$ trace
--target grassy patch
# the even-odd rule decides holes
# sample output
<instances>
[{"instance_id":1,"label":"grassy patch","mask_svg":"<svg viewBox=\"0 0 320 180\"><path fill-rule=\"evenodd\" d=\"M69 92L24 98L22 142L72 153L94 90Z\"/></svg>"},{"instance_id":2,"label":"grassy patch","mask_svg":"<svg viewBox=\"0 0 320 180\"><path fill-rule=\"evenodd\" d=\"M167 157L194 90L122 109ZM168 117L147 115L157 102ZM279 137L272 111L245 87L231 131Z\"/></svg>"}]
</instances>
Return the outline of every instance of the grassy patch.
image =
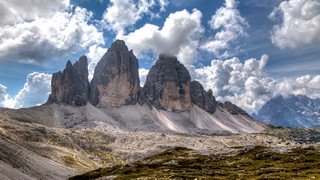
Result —
<instances>
[{"instance_id":1,"label":"grassy patch","mask_svg":"<svg viewBox=\"0 0 320 180\"><path fill-rule=\"evenodd\" d=\"M205 179L289 179L293 178L300 179L320 178L320 152L312 148L298 149L294 149L290 152L283 154L272 152L264 147L245 147L240 149L240 153L234 156L224 155L201 155L189 149L177 147L147 158L129 165L119 165L108 168L101 168L69 179L93 179L105 176L113 176L117 179L135 179L139 178L146 179Z\"/></svg>"},{"instance_id":2,"label":"grassy patch","mask_svg":"<svg viewBox=\"0 0 320 180\"><path fill-rule=\"evenodd\" d=\"M69 156L63 156L62 158L67 165L72 166L81 166L87 168L88 168L90 167L86 164L80 161L73 157Z\"/></svg>"},{"instance_id":3,"label":"grassy patch","mask_svg":"<svg viewBox=\"0 0 320 180\"><path fill-rule=\"evenodd\" d=\"M281 138L295 141L299 143L313 143L320 142L320 128L278 128L280 129L274 128L272 128L266 131L266 133L270 135L279 137Z\"/></svg>"}]
</instances>

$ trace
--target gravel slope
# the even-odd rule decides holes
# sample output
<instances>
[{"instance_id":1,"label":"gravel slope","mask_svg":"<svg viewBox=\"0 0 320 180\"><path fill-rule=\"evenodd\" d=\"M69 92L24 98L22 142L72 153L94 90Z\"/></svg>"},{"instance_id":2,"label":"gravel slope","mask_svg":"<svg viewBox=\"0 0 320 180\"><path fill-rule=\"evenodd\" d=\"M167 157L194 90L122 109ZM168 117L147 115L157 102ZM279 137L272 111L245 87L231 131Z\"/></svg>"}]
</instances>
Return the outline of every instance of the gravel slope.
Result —
<instances>
[{"instance_id":1,"label":"gravel slope","mask_svg":"<svg viewBox=\"0 0 320 180\"><path fill-rule=\"evenodd\" d=\"M219 134L242 133L258 133L262 131L266 128L266 125L252 119L251 117L243 115L233 115L219 107L213 115L208 113L195 105L188 111L178 112L174 112L159 110L145 106L136 105L124 106L117 108L98 109L90 104L80 107L75 107L63 105L51 104L27 109L11 110L7 109L1 111L7 115L7 117L27 122L36 122L51 127L56 127L71 128L77 126L92 128L93 123L98 122L105 122L107 130L116 130L120 129L124 131L128 131L133 132L137 131L156 132L168 133L203 134Z\"/></svg>"},{"instance_id":2,"label":"gravel slope","mask_svg":"<svg viewBox=\"0 0 320 180\"><path fill-rule=\"evenodd\" d=\"M169 112L161 110L151 109L147 106L135 105L109 109L99 109L89 104L82 107L76 107L54 104L31 108L15 110L9 109L0 109L0 179L65 179L72 176L101 167L129 163L163 151L172 147L182 146L206 153L219 153L233 150L232 146L239 146L258 145L284 147L294 145L296 143L264 134L249 134L259 132L266 128L263 124L257 122L246 116L232 115L220 109L212 116L196 106L192 107L190 111L180 112ZM241 133L239 135L225 136L211 136L216 133L221 134Z\"/></svg>"}]
</instances>

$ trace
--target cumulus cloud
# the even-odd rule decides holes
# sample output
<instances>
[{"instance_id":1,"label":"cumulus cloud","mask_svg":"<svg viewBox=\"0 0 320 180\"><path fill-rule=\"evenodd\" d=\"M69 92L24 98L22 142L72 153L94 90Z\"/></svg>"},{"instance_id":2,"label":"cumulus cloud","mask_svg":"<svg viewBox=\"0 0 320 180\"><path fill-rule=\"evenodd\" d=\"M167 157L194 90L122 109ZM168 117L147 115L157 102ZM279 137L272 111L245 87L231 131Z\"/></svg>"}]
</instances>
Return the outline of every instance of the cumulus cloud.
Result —
<instances>
[{"instance_id":1,"label":"cumulus cloud","mask_svg":"<svg viewBox=\"0 0 320 180\"><path fill-rule=\"evenodd\" d=\"M211 66L207 66L202 68L194 68L192 74L194 78L202 83L206 89L212 89L214 95L219 99L224 101L229 100L246 109L251 111L255 109L264 104L265 100L272 96L272 89L270 88L273 84L274 80L268 77L264 72L264 68L268 60L268 55L263 55L260 60L254 59L249 59L242 63L238 58L234 58L223 61L221 60L214 60L211 62Z\"/></svg>"},{"instance_id":2,"label":"cumulus cloud","mask_svg":"<svg viewBox=\"0 0 320 180\"><path fill-rule=\"evenodd\" d=\"M48 18L55 13L59 11L64 11L70 8L70 4L69 0L30 0L26 1L16 0L2 0L4 1L0 1L0 26L7 25L13 25L19 23L21 23L27 21L31 21L37 18L42 17Z\"/></svg>"},{"instance_id":3,"label":"cumulus cloud","mask_svg":"<svg viewBox=\"0 0 320 180\"><path fill-rule=\"evenodd\" d=\"M272 43L277 46L281 48L294 48L300 46L317 42L320 42L320 1L314 0L291 0L281 2L277 8L276 7L269 17L273 20L280 21L280 24L275 25L272 32L271 37Z\"/></svg>"},{"instance_id":4,"label":"cumulus cloud","mask_svg":"<svg viewBox=\"0 0 320 180\"><path fill-rule=\"evenodd\" d=\"M255 112L260 108L271 98L278 95L286 96L292 94L296 95L301 94L306 95L312 98L320 98L320 75L314 76L307 75L296 78L292 78L274 79L264 72L264 68L268 61L268 55L262 55L261 59L249 59L242 62L237 58L232 58L224 61L218 60L212 60L211 66L201 67L203 68L195 68L191 65L191 74L193 78L201 82L207 90L212 89L215 97L222 101L230 101L245 109L247 111L251 113Z\"/></svg>"},{"instance_id":5,"label":"cumulus cloud","mask_svg":"<svg viewBox=\"0 0 320 180\"><path fill-rule=\"evenodd\" d=\"M125 28L133 25L139 20L146 14L150 15L152 17L156 17L160 15L157 13L152 12L152 9L156 7L157 5L159 8L159 12L160 12L164 11L169 2L168 0L138 0L137 2L133 0L125 0L121 1L117 0L110 0L110 4L104 13L103 18L103 19L106 24L107 28L108 28L116 32L120 32L125 30Z\"/></svg>"},{"instance_id":6,"label":"cumulus cloud","mask_svg":"<svg viewBox=\"0 0 320 180\"><path fill-rule=\"evenodd\" d=\"M292 94L298 95L300 94L308 96L312 98L320 98L320 75L313 76L307 75L292 79L288 79L286 78L281 81L281 83L278 83L276 87L276 91L278 92L282 92L282 95L286 96Z\"/></svg>"},{"instance_id":7,"label":"cumulus cloud","mask_svg":"<svg viewBox=\"0 0 320 180\"><path fill-rule=\"evenodd\" d=\"M249 25L247 21L241 15L237 7L238 2L235 0L226 0L224 6L219 8L211 18L209 24L212 30L218 31L215 36L202 45L201 48L202 49L214 54L219 57L229 57L236 53L231 51L231 45L234 45L236 41L239 37L246 36L247 34L245 30Z\"/></svg>"},{"instance_id":8,"label":"cumulus cloud","mask_svg":"<svg viewBox=\"0 0 320 180\"><path fill-rule=\"evenodd\" d=\"M94 45L89 48L89 53L88 51L87 55L86 55L89 61L88 66L89 77L88 77L90 82L91 81L93 77L94 73L94 70L97 64L105 53L106 53L108 49L106 48L104 48L98 45Z\"/></svg>"},{"instance_id":9,"label":"cumulus cloud","mask_svg":"<svg viewBox=\"0 0 320 180\"><path fill-rule=\"evenodd\" d=\"M18 108L31 107L37 105L39 105L45 103L51 91L51 75L49 74L41 73L37 72L33 72L27 76L27 80L23 87L18 93L16 96L12 97L7 93L7 87L4 86L0 84L0 107L14 108Z\"/></svg>"},{"instance_id":10,"label":"cumulus cloud","mask_svg":"<svg viewBox=\"0 0 320 180\"><path fill-rule=\"evenodd\" d=\"M142 53L149 52L151 51L157 54L162 53L167 53L177 55L180 61L184 63L189 64L194 63L197 52L200 37L203 31L201 24L202 13L198 10L194 9L191 13L186 10L176 12L169 15L166 20L163 27L160 30L160 27L152 24L146 24L142 27L126 35L121 33L117 35L117 39L125 40L129 48L134 49L134 51L138 56Z\"/></svg>"},{"instance_id":11,"label":"cumulus cloud","mask_svg":"<svg viewBox=\"0 0 320 180\"><path fill-rule=\"evenodd\" d=\"M2 85L1 83L0 86L0 107L4 107L4 104L6 99L8 95L6 89L7 91L7 87Z\"/></svg>"},{"instance_id":12,"label":"cumulus cloud","mask_svg":"<svg viewBox=\"0 0 320 180\"><path fill-rule=\"evenodd\" d=\"M82 50L94 44L104 44L103 34L93 25L89 23L93 16L92 12L80 7L72 8L68 0L60 1L40 1L30 0L33 2L27 1L20 1L14 0L12 1L1 1L0 8L4 8L11 12L11 14L5 15L6 19L1 21L2 25L0 31L0 60L16 60L28 62L42 61L72 53ZM12 22L10 18L17 19Z\"/></svg>"},{"instance_id":13,"label":"cumulus cloud","mask_svg":"<svg viewBox=\"0 0 320 180\"><path fill-rule=\"evenodd\" d=\"M140 85L142 88L144 86L146 79L146 77L149 72L150 71L144 68L140 68L139 71Z\"/></svg>"},{"instance_id":14,"label":"cumulus cloud","mask_svg":"<svg viewBox=\"0 0 320 180\"><path fill-rule=\"evenodd\" d=\"M14 108L29 107L42 104L46 101L51 91L51 74L40 73L38 72L33 72L27 76L27 81L24 85L23 90L22 88L14 98L15 103Z\"/></svg>"}]
</instances>

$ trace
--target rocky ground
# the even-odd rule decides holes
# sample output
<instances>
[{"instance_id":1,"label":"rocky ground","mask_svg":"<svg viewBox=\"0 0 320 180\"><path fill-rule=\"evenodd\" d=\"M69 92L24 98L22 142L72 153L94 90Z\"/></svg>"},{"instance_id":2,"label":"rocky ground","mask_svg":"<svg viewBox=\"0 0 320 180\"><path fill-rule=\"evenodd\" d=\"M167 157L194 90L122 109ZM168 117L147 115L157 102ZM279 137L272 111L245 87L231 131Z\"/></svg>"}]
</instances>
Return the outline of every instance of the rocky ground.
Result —
<instances>
[{"instance_id":1,"label":"rocky ground","mask_svg":"<svg viewBox=\"0 0 320 180\"><path fill-rule=\"evenodd\" d=\"M298 148L294 148L286 152L279 152L277 148L270 148L259 146L237 147L237 152L214 154L202 154L196 151L182 147L173 148L128 165L119 165L111 167L102 168L80 175L70 178L71 179L159 179L320 179L320 171L319 167L320 161L320 156L319 147Z\"/></svg>"},{"instance_id":2,"label":"rocky ground","mask_svg":"<svg viewBox=\"0 0 320 180\"><path fill-rule=\"evenodd\" d=\"M278 134L270 131L265 133L230 135L225 136L219 135L189 135L183 134L147 132L143 131L129 132L116 129L104 128L105 124L101 122L96 122L95 126L89 128L85 128L81 126L76 126L72 128L57 128L49 127L35 123L25 122L12 119L5 113L1 111L0 120L0 179L64 179L89 171L99 168L133 163L137 161L162 152L168 149L176 147L185 147L201 154L237 154L239 147L246 147L261 146L275 149L279 152L288 152L293 148L310 146L310 143L314 146L318 146L318 139L306 144L284 135L295 134L289 130L277 130ZM318 137L319 131L314 132L311 137ZM306 133L307 137L311 133Z\"/></svg>"}]
</instances>

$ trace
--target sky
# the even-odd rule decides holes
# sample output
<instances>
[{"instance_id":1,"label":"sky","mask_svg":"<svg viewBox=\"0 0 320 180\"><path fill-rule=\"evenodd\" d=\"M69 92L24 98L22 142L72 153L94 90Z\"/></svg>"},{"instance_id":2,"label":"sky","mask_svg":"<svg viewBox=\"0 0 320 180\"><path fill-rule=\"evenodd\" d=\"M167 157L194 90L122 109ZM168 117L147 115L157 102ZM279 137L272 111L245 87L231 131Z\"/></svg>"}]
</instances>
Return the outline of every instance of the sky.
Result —
<instances>
[{"instance_id":1,"label":"sky","mask_svg":"<svg viewBox=\"0 0 320 180\"><path fill-rule=\"evenodd\" d=\"M86 55L89 60L89 79L91 79L96 64L110 46L115 39L122 39L138 58L140 79L142 87L149 70L157 59L158 53L166 53L176 55L181 63L185 65L189 71L193 80L200 81L206 90L212 89L214 96L221 101L230 101L241 107L250 113L254 113L265 104L267 100L277 95L302 94L314 98L320 98L320 0L184 0L30 0L0 0L0 107L17 108L30 107L44 103L50 93L51 74L64 69L67 60L74 62L82 55Z\"/></svg>"}]
</instances>

